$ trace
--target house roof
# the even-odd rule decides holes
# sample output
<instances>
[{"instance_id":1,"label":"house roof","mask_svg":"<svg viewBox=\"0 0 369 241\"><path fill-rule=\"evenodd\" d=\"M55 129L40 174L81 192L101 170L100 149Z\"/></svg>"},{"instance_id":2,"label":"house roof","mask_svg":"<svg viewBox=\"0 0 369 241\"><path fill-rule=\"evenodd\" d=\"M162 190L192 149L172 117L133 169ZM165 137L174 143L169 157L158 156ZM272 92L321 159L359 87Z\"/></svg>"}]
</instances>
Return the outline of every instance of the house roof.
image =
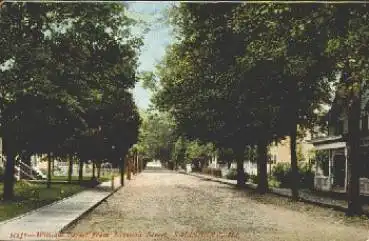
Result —
<instances>
[{"instance_id":1,"label":"house roof","mask_svg":"<svg viewBox=\"0 0 369 241\"><path fill-rule=\"evenodd\" d=\"M333 142L341 141L343 137L342 135L337 135L339 136L334 136L320 137L310 140L307 142L313 144L314 146L328 143Z\"/></svg>"}]
</instances>

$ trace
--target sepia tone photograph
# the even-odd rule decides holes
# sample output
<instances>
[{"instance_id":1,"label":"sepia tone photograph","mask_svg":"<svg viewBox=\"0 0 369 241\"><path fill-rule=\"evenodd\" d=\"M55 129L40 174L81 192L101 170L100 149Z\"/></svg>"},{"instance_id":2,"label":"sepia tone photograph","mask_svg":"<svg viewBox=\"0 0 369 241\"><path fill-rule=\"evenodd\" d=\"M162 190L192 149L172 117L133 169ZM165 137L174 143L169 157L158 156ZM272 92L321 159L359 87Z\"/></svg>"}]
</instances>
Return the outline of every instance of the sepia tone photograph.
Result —
<instances>
[{"instance_id":1,"label":"sepia tone photograph","mask_svg":"<svg viewBox=\"0 0 369 241\"><path fill-rule=\"evenodd\" d=\"M78 1L37 0L22 1L0 0L0 240L135 241L369 241L369 2L363 1Z\"/></svg>"}]
</instances>

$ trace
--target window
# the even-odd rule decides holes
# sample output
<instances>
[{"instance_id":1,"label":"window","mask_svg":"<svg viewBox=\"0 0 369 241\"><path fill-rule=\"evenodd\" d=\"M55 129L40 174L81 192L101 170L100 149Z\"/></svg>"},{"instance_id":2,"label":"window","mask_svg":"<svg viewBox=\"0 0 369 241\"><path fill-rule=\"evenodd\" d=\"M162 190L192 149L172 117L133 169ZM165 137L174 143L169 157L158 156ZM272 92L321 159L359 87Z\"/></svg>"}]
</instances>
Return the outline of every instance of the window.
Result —
<instances>
[{"instance_id":1,"label":"window","mask_svg":"<svg viewBox=\"0 0 369 241\"><path fill-rule=\"evenodd\" d=\"M369 153L362 153L361 155L361 159L360 166L361 164L360 171L360 177L369 178L369 155L368 155Z\"/></svg>"},{"instance_id":2,"label":"window","mask_svg":"<svg viewBox=\"0 0 369 241\"><path fill-rule=\"evenodd\" d=\"M362 124L361 128L363 132L367 132L368 130L368 115L366 115L368 114L364 115L361 122Z\"/></svg>"}]
</instances>

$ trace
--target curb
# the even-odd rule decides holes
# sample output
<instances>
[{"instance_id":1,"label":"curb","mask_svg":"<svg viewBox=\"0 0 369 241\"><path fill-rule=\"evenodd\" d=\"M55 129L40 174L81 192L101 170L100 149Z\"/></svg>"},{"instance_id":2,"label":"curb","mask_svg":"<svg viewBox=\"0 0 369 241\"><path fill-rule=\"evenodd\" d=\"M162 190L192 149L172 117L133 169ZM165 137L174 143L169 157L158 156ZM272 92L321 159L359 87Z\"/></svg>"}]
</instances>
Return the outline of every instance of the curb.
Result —
<instances>
[{"instance_id":1,"label":"curb","mask_svg":"<svg viewBox=\"0 0 369 241\"><path fill-rule=\"evenodd\" d=\"M314 205L326 208L334 209L332 210L343 212L347 212L347 208L340 206L331 204L323 203L316 201L309 200L301 197L300 196L298 202L303 202L305 203ZM212 181L216 182L233 186L237 186L236 185L231 183L219 180L214 180L210 175L209 178L208 178L192 174L183 172L178 172L178 173L203 179ZM291 198L291 196L283 194L276 192L271 189L270 189L268 193L271 194L278 196L283 197ZM248 185L243 189L255 190L255 188L250 186L250 185L245 184ZM363 211L364 215L368 216L369 218L369 212L367 211Z\"/></svg>"},{"instance_id":2,"label":"curb","mask_svg":"<svg viewBox=\"0 0 369 241\"><path fill-rule=\"evenodd\" d=\"M60 233L66 232L64 231L69 228L75 224L84 217L92 211L103 202L119 190L124 187L132 181L134 180L132 174L131 179L131 180L126 179L125 181L124 179L124 186L120 185L120 186L116 188L105 197L95 204L86 210L82 213L76 218L69 223L64 226L59 232ZM138 174L134 175L135 177L140 176L138 175L142 173L136 173Z\"/></svg>"},{"instance_id":3,"label":"curb","mask_svg":"<svg viewBox=\"0 0 369 241\"><path fill-rule=\"evenodd\" d=\"M70 227L76 223L84 217L103 202L108 198L118 191L119 190L125 186L120 186L116 188L106 196L102 199L89 208L83 212L76 218L69 223L64 226L64 227L60 229L59 233L61 233L63 232Z\"/></svg>"},{"instance_id":4,"label":"curb","mask_svg":"<svg viewBox=\"0 0 369 241\"><path fill-rule=\"evenodd\" d=\"M0 222L0 226L7 223L18 219L23 218L23 217L35 212L43 209L53 205L57 204L66 200L72 198L76 195L80 194L81 192L86 191L84 190L83 190L80 192L78 192L70 196L64 198L60 200L52 202L48 204L41 206L40 207L29 211L12 218L8 219L5 220ZM93 189L94 188L86 188L86 190Z\"/></svg>"},{"instance_id":5,"label":"curb","mask_svg":"<svg viewBox=\"0 0 369 241\"><path fill-rule=\"evenodd\" d=\"M137 173L131 180L125 180L124 185L120 185L120 180L118 180L119 186L117 187L100 200L96 203L87 209L85 210L73 220L71 221L63 227L59 229L60 230L56 233L60 233L65 232L66 229L70 227L93 210L95 208L111 196L122 188L130 184L131 181L136 179L137 176L142 173L141 171L141 173ZM50 206L74 197L74 196L80 194L78 193L77 193L70 196L57 201L51 203L32 210L10 219L5 220L1 222L0 221L0 225L23 218L23 217L40 210ZM33 239L24 239L30 241ZM38 240L45 240L43 239L35 239ZM10 239L13 240L15 239Z\"/></svg>"}]
</instances>

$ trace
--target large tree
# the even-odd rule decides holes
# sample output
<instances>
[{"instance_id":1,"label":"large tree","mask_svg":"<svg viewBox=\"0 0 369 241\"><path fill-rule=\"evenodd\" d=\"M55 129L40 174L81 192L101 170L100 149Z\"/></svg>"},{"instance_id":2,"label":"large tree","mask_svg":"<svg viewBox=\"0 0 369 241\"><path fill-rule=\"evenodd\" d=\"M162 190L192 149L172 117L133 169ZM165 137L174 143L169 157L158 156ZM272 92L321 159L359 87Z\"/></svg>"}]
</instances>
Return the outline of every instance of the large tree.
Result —
<instances>
[{"instance_id":1,"label":"large tree","mask_svg":"<svg viewBox=\"0 0 369 241\"><path fill-rule=\"evenodd\" d=\"M365 4L347 4L343 5L328 5L320 12L320 16L326 16L326 20L325 30L328 34L329 39L326 45L326 54L336 62L336 70L341 73L340 90L339 95L344 101L343 105L348 117L348 134L346 137L348 149L348 215L354 215L363 213L360 201L360 187L359 183L360 158L360 121L362 112L366 110L365 101L361 97L367 95L368 87L367 81L369 76L368 72L369 58L369 54L367 46L369 42L369 27L367 23L369 16L368 6Z\"/></svg>"},{"instance_id":2,"label":"large tree","mask_svg":"<svg viewBox=\"0 0 369 241\"><path fill-rule=\"evenodd\" d=\"M182 129L190 136L218 142L229 145L239 153L251 140L244 138L257 132L257 137L252 140L258 144L259 186L265 191L265 175L266 147L269 142L287 134L291 136L292 169L297 178L296 145L297 126L308 127L316 123L316 116L314 112L323 102L329 102L329 84L336 80L331 76L341 71L349 119L348 149L349 157L349 214L360 213L358 172L359 164L359 144L360 96L366 91L367 67L368 58L366 45L368 40L366 20L368 16L366 5L296 5L292 6L268 4L262 5L240 5L233 15L234 5L210 4L181 4L174 13L173 22L176 27L178 40L169 51L160 74L163 87L159 92L159 105L171 111ZM292 189L295 200L299 194L295 184ZM242 137L243 141L231 142ZM242 173L241 166L238 173Z\"/></svg>"},{"instance_id":3,"label":"large tree","mask_svg":"<svg viewBox=\"0 0 369 241\"><path fill-rule=\"evenodd\" d=\"M316 111L323 104L330 102L330 84L332 77L333 61L322 54L325 49L326 35L319 32L325 23L323 19L313 19L317 9L317 5L290 5L269 3L253 5L245 4L240 5L233 17L233 28L236 34L240 35L247 44L244 52L239 52L239 63L241 67L247 69L250 65L256 68L261 65L263 61L271 61L265 66L269 71L266 76L271 76L273 69L277 75L272 82L262 81L269 86L274 86L271 95L261 91L257 91L257 95L265 95L272 97L273 101L269 103L265 100L263 104L274 104L278 111L273 113L277 116L276 120L275 133L280 136L287 133L291 138L291 164L293 177L292 194L294 200L298 199L298 176L296 150L297 127L313 127L319 118Z\"/></svg>"},{"instance_id":4,"label":"large tree","mask_svg":"<svg viewBox=\"0 0 369 241\"><path fill-rule=\"evenodd\" d=\"M161 87L157 93L155 99L156 105L170 112L175 118L179 130L186 138L194 140L199 139L205 142L221 142L226 139L231 140L223 127L225 123L222 118L225 114L214 109L214 105L220 104L222 111L226 110L226 103L220 103L219 98L223 97L224 93L218 91L219 83L214 83L213 87L207 84L210 80L215 78L214 69L221 66L220 59L214 58L201 42L203 41L206 34L206 27L212 27L204 24L207 12L201 5L190 5L181 4L178 9L172 12L172 24L174 25L179 41L171 46L168 50L166 57L157 72L161 82ZM219 16L223 16L220 12L223 10L219 10ZM196 14L197 11L203 14ZM215 95L219 96L217 99Z\"/></svg>"},{"instance_id":5,"label":"large tree","mask_svg":"<svg viewBox=\"0 0 369 241\"><path fill-rule=\"evenodd\" d=\"M116 98L103 107L111 112L110 125L104 122L112 134L108 134L109 142L116 144L117 155L122 155L135 140L133 131L138 129L138 118L126 113L136 112L131 95L121 94L129 88L133 88L136 81L137 51L141 43L140 39L132 37L130 33L131 20L126 17L124 4L109 4L103 5L91 4L87 7L81 3L67 4L6 3L1 10L1 28L10 34L1 37L1 43L6 49L0 57L1 74L1 134L4 139L4 147L7 157L4 191L4 199L10 199L13 195L14 156L21 153L53 153L54 155L77 154L80 149L76 143L81 136L86 137L93 143L97 127L95 122L87 115L92 112L89 107L95 104L99 96ZM133 136L128 137L124 142L118 141L117 135L132 132ZM101 154L96 152L92 158L101 158ZM117 100L123 107L117 112ZM132 120L137 124L131 125Z\"/></svg>"},{"instance_id":6,"label":"large tree","mask_svg":"<svg viewBox=\"0 0 369 241\"><path fill-rule=\"evenodd\" d=\"M266 166L267 158L267 146L273 139L279 137L276 132L277 108L277 94L273 93L276 88L281 89L277 82L281 77L279 70L278 61L259 60L255 58L244 69L235 56L239 56L247 46L243 35L235 33L229 24L238 5L212 4L181 4L179 8L174 11L173 23L177 28L178 42L171 46L163 63L163 67L159 68L159 74L162 85L156 100L157 105L170 111L175 117L182 131L190 137L212 142L220 147L233 149L238 168L238 185L244 185L243 169L244 153L246 145L258 145L259 183L258 188L260 192L265 192L267 188ZM265 72L266 67L271 72Z\"/></svg>"}]
</instances>

